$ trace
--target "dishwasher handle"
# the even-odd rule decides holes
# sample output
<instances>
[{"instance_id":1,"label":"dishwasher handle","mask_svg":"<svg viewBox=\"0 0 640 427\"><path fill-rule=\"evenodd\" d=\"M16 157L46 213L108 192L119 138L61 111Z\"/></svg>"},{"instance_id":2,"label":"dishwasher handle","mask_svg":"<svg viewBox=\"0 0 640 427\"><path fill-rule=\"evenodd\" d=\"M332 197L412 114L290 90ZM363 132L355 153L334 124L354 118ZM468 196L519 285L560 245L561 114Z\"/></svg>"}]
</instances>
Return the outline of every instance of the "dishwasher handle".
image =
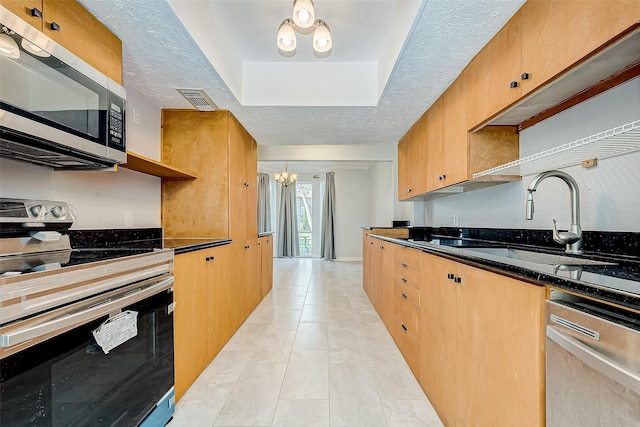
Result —
<instances>
[{"instance_id":1,"label":"dishwasher handle","mask_svg":"<svg viewBox=\"0 0 640 427\"><path fill-rule=\"evenodd\" d=\"M562 333L555 327L551 325L547 325L546 330L546 336L557 344L589 366L605 375L609 378L630 389L636 393L640 394L640 375L630 370L570 336Z\"/></svg>"},{"instance_id":2,"label":"dishwasher handle","mask_svg":"<svg viewBox=\"0 0 640 427\"><path fill-rule=\"evenodd\" d=\"M146 287L139 287L132 291L124 293L122 297L114 299L107 298L83 310L61 316L46 322L9 331L0 335L0 347L9 347L53 333L62 332L78 325L84 324L109 314L114 311L135 303L171 287L174 282L174 277L172 276Z\"/></svg>"}]
</instances>

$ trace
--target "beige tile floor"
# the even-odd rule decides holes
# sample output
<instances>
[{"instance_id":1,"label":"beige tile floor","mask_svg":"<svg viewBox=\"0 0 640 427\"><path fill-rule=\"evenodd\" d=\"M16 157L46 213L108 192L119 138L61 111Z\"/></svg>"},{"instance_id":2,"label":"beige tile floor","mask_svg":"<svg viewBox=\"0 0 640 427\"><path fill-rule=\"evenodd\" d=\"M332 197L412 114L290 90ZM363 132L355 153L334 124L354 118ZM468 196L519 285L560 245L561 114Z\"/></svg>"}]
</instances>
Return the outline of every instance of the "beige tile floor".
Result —
<instances>
[{"instance_id":1,"label":"beige tile floor","mask_svg":"<svg viewBox=\"0 0 640 427\"><path fill-rule=\"evenodd\" d=\"M232 426L348 426L361 427L386 426L401 427L424 426L443 426L438 418L362 288L362 263L330 262L308 259L274 259L274 287L238 331L177 404L175 416L169 427Z\"/></svg>"}]
</instances>

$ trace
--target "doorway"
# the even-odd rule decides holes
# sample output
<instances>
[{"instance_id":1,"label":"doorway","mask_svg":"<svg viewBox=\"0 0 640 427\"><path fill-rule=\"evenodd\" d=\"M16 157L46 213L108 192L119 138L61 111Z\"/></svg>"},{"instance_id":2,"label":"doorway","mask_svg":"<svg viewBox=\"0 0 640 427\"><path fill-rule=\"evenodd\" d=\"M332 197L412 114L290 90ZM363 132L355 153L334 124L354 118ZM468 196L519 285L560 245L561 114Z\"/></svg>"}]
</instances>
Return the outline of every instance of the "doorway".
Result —
<instances>
[{"instance_id":1,"label":"doorway","mask_svg":"<svg viewBox=\"0 0 640 427\"><path fill-rule=\"evenodd\" d=\"M313 187L311 182L296 182L296 201L297 219L298 237L299 253L301 257L311 257L313 244L313 226L314 222L313 207Z\"/></svg>"}]
</instances>

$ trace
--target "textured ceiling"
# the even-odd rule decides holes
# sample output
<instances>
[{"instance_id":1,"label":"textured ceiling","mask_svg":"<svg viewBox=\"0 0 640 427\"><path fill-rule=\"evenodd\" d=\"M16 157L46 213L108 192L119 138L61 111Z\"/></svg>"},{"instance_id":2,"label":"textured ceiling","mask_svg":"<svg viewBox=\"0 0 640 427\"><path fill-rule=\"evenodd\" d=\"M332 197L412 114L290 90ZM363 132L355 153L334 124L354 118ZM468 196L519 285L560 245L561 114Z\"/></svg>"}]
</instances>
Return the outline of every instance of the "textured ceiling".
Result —
<instances>
[{"instance_id":1,"label":"textured ceiling","mask_svg":"<svg viewBox=\"0 0 640 427\"><path fill-rule=\"evenodd\" d=\"M230 110L261 145L334 144L395 144L409 128L457 76L471 59L523 4L524 0L425 0L377 106L365 107L288 107L250 107L241 105L203 52L202 44L207 40L195 41L165 0L81 0L79 1L123 41L124 69L124 86L140 92L161 107L190 108L189 104L176 92L174 88L200 88L205 90L220 108ZM202 4L203 14L208 8L205 0L173 0ZM320 9L322 0L315 0L316 8ZM366 0L355 0L366 7ZM247 45L248 41L244 39L240 44Z\"/></svg>"}]
</instances>

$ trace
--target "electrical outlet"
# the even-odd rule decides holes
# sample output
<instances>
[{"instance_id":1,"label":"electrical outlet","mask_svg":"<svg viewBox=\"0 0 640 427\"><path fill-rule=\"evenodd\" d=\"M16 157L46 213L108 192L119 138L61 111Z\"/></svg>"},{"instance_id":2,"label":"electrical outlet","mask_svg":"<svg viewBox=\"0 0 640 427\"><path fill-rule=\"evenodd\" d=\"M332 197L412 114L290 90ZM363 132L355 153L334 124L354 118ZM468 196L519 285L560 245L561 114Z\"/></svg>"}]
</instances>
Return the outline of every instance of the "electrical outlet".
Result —
<instances>
[{"instance_id":1,"label":"electrical outlet","mask_svg":"<svg viewBox=\"0 0 640 427\"><path fill-rule=\"evenodd\" d=\"M132 110L132 121L135 125L136 124L140 125L140 111L134 108Z\"/></svg>"},{"instance_id":2,"label":"electrical outlet","mask_svg":"<svg viewBox=\"0 0 640 427\"><path fill-rule=\"evenodd\" d=\"M124 227L132 228L133 226L133 212L129 211L125 211L124 214Z\"/></svg>"},{"instance_id":3,"label":"electrical outlet","mask_svg":"<svg viewBox=\"0 0 640 427\"><path fill-rule=\"evenodd\" d=\"M459 216L458 214L454 214L453 217L453 224L455 227L459 226Z\"/></svg>"}]
</instances>

